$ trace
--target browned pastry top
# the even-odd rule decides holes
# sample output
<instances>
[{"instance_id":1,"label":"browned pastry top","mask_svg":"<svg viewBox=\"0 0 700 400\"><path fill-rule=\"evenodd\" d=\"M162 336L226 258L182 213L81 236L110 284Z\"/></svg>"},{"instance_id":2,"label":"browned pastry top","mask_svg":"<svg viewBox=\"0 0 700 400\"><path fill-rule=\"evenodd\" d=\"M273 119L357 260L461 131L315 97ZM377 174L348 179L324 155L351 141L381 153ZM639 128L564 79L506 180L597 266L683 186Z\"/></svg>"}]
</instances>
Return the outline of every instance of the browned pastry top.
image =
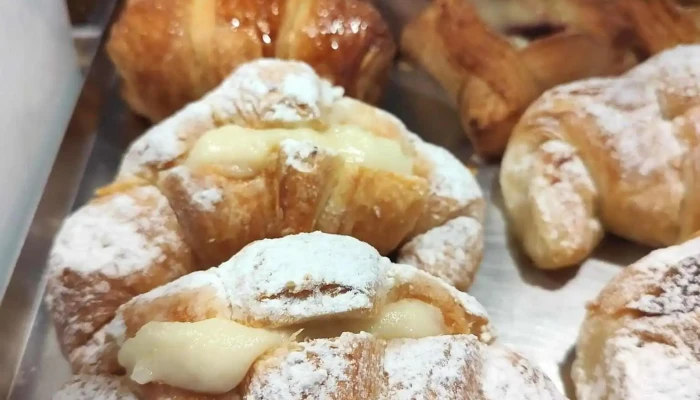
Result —
<instances>
[{"instance_id":1,"label":"browned pastry top","mask_svg":"<svg viewBox=\"0 0 700 400\"><path fill-rule=\"evenodd\" d=\"M113 25L108 50L123 80L125 99L134 110L154 121L165 118L189 102L197 99L213 88L238 65L263 56L306 61L324 77L345 88L350 96L372 102L378 100L395 50L393 40L383 19L370 2L356 0L128 0L117 22Z\"/></svg>"},{"instance_id":2,"label":"browned pastry top","mask_svg":"<svg viewBox=\"0 0 700 400\"><path fill-rule=\"evenodd\" d=\"M628 29L622 14L613 10L612 2L604 0L586 1L579 0L561 1L540 0L520 1L490 1L438 0L427 7L418 18L406 27L401 42L402 50L440 81L459 105L463 126L479 155L490 157L502 154L513 126L525 108L544 91L559 84L586 77L620 73L635 63L636 59L632 53L618 44Z\"/></svg>"}]
</instances>

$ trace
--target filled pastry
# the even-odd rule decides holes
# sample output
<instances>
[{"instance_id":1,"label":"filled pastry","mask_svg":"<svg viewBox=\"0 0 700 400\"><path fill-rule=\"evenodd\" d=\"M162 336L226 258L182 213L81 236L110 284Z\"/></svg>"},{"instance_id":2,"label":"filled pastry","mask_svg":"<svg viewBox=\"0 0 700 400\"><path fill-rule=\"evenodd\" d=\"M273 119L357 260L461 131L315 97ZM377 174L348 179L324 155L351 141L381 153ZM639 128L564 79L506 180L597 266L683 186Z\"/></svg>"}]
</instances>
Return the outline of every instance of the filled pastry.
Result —
<instances>
[{"instance_id":1,"label":"filled pastry","mask_svg":"<svg viewBox=\"0 0 700 400\"><path fill-rule=\"evenodd\" d=\"M578 338L576 359L571 373L579 400L641 400L646 399L665 400L700 399L700 259L700 239L694 238L682 244L655 251L628 267L604 287L596 299L590 304Z\"/></svg>"},{"instance_id":2,"label":"filled pastry","mask_svg":"<svg viewBox=\"0 0 700 400\"><path fill-rule=\"evenodd\" d=\"M240 66L220 87L149 130L128 149L115 182L99 190L95 198L67 219L56 238L50 257L48 302L64 354L72 361L84 356L78 351L129 299L191 272L218 265L255 240L317 230L353 236L374 246L383 255L394 255L399 262L413 265L465 290L470 285L482 257L483 242L482 223L484 204L480 190L470 171L446 150L422 141L392 115L342 95L342 90L321 79L309 66L299 62L265 59Z\"/></svg>"},{"instance_id":3,"label":"filled pastry","mask_svg":"<svg viewBox=\"0 0 700 400\"><path fill-rule=\"evenodd\" d=\"M129 390L139 399L400 399L404 398L459 399L563 399L546 376L512 351L489 344L493 338L487 315L476 300L428 274L406 265L393 264L370 246L352 237L315 232L259 241L249 245L221 266L193 273L131 300L117 310L116 316L92 339L92 358L101 373L125 374L125 378L78 376L55 398L87 398L101 392L104 397L125 398Z\"/></svg>"},{"instance_id":4,"label":"filled pastry","mask_svg":"<svg viewBox=\"0 0 700 400\"><path fill-rule=\"evenodd\" d=\"M639 243L651 246L666 246L681 242L700 229L700 178L698 171L700 120L700 46L681 46L662 53L618 78L586 80L558 87L548 92L532 105L515 128L502 163L500 181L505 207L515 233L536 265L542 268L560 268L576 264L587 258L602 238L604 230Z\"/></svg>"},{"instance_id":5,"label":"filled pastry","mask_svg":"<svg viewBox=\"0 0 700 400\"><path fill-rule=\"evenodd\" d=\"M238 66L246 62L265 57L300 60L310 64L321 76L344 88L349 95L364 101L375 102L381 95L395 52L395 44L386 24L372 3L364 0L259 0L255 1L233 0L126 0L118 20L113 24L107 49L122 80L124 99L133 110L155 122L162 120L190 102L198 99L216 86Z\"/></svg>"},{"instance_id":6,"label":"filled pastry","mask_svg":"<svg viewBox=\"0 0 700 400\"><path fill-rule=\"evenodd\" d=\"M401 41L401 50L440 82L458 106L463 127L478 154L487 157L498 157L503 153L512 129L524 110L546 90L556 85L587 77L621 73L636 63L636 57L628 48L618 46L619 40L628 30L622 14L616 11L614 2L603 0L585 1L575 0L559 1L537 0L435 0L413 21L405 27Z\"/></svg>"}]
</instances>

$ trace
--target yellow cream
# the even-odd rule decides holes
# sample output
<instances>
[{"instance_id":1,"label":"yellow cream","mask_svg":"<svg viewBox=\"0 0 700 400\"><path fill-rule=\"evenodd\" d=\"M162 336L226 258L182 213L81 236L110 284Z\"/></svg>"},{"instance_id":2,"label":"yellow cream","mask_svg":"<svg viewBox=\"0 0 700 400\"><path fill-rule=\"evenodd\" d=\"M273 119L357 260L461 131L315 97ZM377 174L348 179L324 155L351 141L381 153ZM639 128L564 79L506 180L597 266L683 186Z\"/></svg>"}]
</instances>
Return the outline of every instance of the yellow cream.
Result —
<instances>
[{"instance_id":1,"label":"yellow cream","mask_svg":"<svg viewBox=\"0 0 700 400\"><path fill-rule=\"evenodd\" d=\"M448 334L441 311L436 307L416 299L404 299L387 305L376 318L368 319L357 319L329 320L306 324L299 327L302 331L299 337L308 338L321 338L336 337L345 332L368 332L381 339L410 338L418 338Z\"/></svg>"},{"instance_id":2,"label":"yellow cream","mask_svg":"<svg viewBox=\"0 0 700 400\"><path fill-rule=\"evenodd\" d=\"M224 319L210 319L199 322L190 323L176 322L150 322L141 328L134 338L126 340L118 355L119 363L126 368L132 380L140 384L159 382L176 387L201 393L216 394L225 393L235 388L244 378L252 364L266 351L283 343L288 336L286 332L252 328ZM336 337L345 332L369 332L381 339L416 338L448 334L441 311L435 307L416 299L405 299L387 305L375 319L349 319L305 324L299 327L304 330L302 336L306 338Z\"/></svg>"},{"instance_id":3,"label":"yellow cream","mask_svg":"<svg viewBox=\"0 0 700 400\"><path fill-rule=\"evenodd\" d=\"M391 304L387 305L378 318L371 322L365 330L382 339L411 338L418 338L441 335L448 333L447 329L444 323L442 312L436 307L419 300L411 299L404 299Z\"/></svg>"},{"instance_id":4,"label":"yellow cream","mask_svg":"<svg viewBox=\"0 0 700 400\"><path fill-rule=\"evenodd\" d=\"M356 126L340 125L321 132L306 128L256 130L233 125L229 125L207 132L197 141L190 152L186 163L193 166L218 165L229 167L235 172L244 175L253 174L265 165L272 150L285 139L310 142L322 148L336 152L347 162L361 165L370 168L404 174L412 174L413 164L411 157L405 154L398 141L374 135Z\"/></svg>"},{"instance_id":5,"label":"yellow cream","mask_svg":"<svg viewBox=\"0 0 700 400\"><path fill-rule=\"evenodd\" d=\"M267 350L284 342L286 336L281 332L252 328L224 319L210 319L192 323L170 322L150 322L141 328L133 338L126 341L120 350L118 356L119 363L126 368L132 380L140 384L152 382L160 382L173 386L197 392L214 394L225 393L233 389L240 383L255 360Z\"/></svg>"}]
</instances>

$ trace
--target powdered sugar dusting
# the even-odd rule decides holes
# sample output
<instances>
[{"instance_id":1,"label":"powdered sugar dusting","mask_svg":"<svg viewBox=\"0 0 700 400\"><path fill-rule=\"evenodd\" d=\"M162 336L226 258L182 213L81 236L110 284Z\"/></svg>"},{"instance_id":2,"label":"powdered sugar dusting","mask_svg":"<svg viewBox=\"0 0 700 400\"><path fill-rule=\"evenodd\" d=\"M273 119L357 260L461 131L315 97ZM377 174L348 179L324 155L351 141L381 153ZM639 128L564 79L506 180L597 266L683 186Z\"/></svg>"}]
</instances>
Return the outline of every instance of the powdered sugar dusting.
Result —
<instances>
[{"instance_id":1,"label":"powdered sugar dusting","mask_svg":"<svg viewBox=\"0 0 700 400\"><path fill-rule=\"evenodd\" d=\"M138 398L129 391L120 377L105 376L77 375L70 381L63 386L61 390L52 396L52 400L138 400Z\"/></svg>"},{"instance_id":2,"label":"powdered sugar dusting","mask_svg":"<svg viewBox=\"0 0 700 400\"><path fill-rule=\"evenodd\" d=\"M338 396L341 385L352 385L361 386L368 382L348 382L348 372L352 369L357 368L360 361L353 358L353 353L357 352L358 346L366 346L374 340L371 335L364 333L356 334L344 333L339 338L331 339L320 339L298 343L298 348L285 353L280 354L280 358L273 357L269 362L273 368L264 368L257 369L243 399L270 399L287 400L310 399L334 399ZM359 372L364 372L361 367Z\"/></svg>"},{"instance_id":3,"label":"powdered sugar dusting","mask_svg":"<svg viewBox=\"0 0 700 400\"><path fill-rule=\"evenodd\" d=\"M475 380L479 366L478 342L473 336L465 335L458 336L444 336L415 339L392 340L387 343L384 362L384 371L387 378L388 393L382 399L403 400L409 400L427 398L454 400L469 398L472 391L477 387Z\"/></svg>"},{"instance_id":4,"label":"powdered sugar dusting","mask_svg":"<svg viewBox=\"0 0 700 400\"><path fill-rule=\"evenodd\" d=\"M483 196L479 186L471 172L457 159L447 150L429 143L419 141L415 141L416 148L420 154L427 158L434 166L432 173L429 179L431 191L435 196L447 198L457 201L460 206L465 206Z\"/></svg>"},{"instance_id":5,"label":"powdered sugar dusting","mask_svg":"<svg viewBox=\"0 0 700 400\"><path fill-rule=\"evenodd\" d=\"M598 140L617 161L623 178L647 177L666 174L674 171L685 150L683 142L677 137L678 126L685 112L700 101L684 94L697 92L700 85L700 46L680 46L659 54L617 79L589 79L561 86L547 93L538 103L546 105L559 100L575 103L576 111L591 118L600 129L597 133Z\"/></svg>"},{"instance_id":6,"label":"powdered sugar dusting","mask_svg":"<svg viewBox=\"0 0 700 400\"><path fill-rule=\"evenodd\" d=\"M208 103L199 101L192 103L168 118L149 129L145 134L140 137L130 146L125 155L118 176L126 177L145 174L144 168L153 167L159 169L183 156L188 149L186 144L209 130L215 128L215 123L213 118L212 109Z\"/></svg>"},{"instance_id":7,"label":"powdered sugar dusting","mask_svg":"<svg viewBox=\"0 0 700 400\"><path fill-rule=\"evenodd\" d=\"M438 277L459 288L468 288L481 260L483 252L483 236L481 223L473 218L469 217L459 217L433 229L412 239L400 250L398 262L413 265Z\"/></svg>"},{"instance_id":8,"label":"powdered sugar dusting","mask_svg":"<svg viewBox=\"0 0 700 400\"><path fill-rule=\"evenodd\" d=\"M341 88L332 86L329 82L319 77L309 65L300 62L274 59L260 59L242 65L222 83L220 87L205 98L223 115L233 120L241 119L246 125L255 126L261 123L281 125L287 125L318 120L327 112L333 102L344 94Z\"/></svg>"},{"instance_id":9,"label":"powdered sugar dusting","mask_svg":"<svg viewBox=\"0 0 700 400\"><path fill-rule=\"evenodd\" d=\"M181 277L167 284L154 289L148 292L138 296L131 300L130 303L141 302L146 302L157 298L176 294L188 291L196 291L202 288L212 288L220 297L224 298L227 292L223 284L216 273L216 269L213 268L205 271L196 271Z\"/></svg>"},{"instance_id":10,"label":"powdered sugar dusting","mask_svg":"<svg viewBox=\"0 0 700 400\"><path fill-rule=\"evenodd\" d=\"M659 285L660 293L648 294L643 295L640 299L631 304L630 307L637 309L645 313L655 315L660 315L678 313L688 313L700 307L700 260L698 256L693 256L684 259L677 264L670 267L666 273L664 279Z\"/></svg>"},{"instance_id":11,"label":"powdered sugar dusting","mask_svg":"<svg viewBox=\"0 0 700 400\"><path fill-rule=\"evenodd\" d=\"M189 198L192 205L203 211L212 212L216 210L216 206L224 200L224 194L222 189L207 175L202 177L196 183L192 175L190 168L186 166L178 166L165 171L163 176L171 175L176 176L181 183Z\"/></svg>"},{"instance_id":12,"label":"powdered sugar dusting","mask_svg":"<svg viewBox=\"0 0 700 400\"><path fill-rule=\"evenodd\" d=\"M505 348L498 346L482 346L483 369L481 373L482 387L485 398L489 400L562 400L566 398L558 391L549 378L540 370L531 365L528 361L521 356Z\"/></svg>"},{"instance_id":13,"label":"powdered sugar dusting","mask_svg":"<svg viewBox=\"0 0 700 400\"><path fill-rule=\"evenodd\" d=\"M328 149L323 149L317 146L312 141L300 141L292 139L285 139L280 144L280 148L283 154L286 154L285 164L301 172L308 173L313 170L313 166L310 162L313 155L319 152L323 152L329 154L336 154Z\"/></svg>"},{"instance_id":14,"label":"powdered sugar dusting","mask_svg":"<svg viewBox=\"0 0 700 400\"><path fill-rule=\"evenodd\" d=\"M284 237L280 239L259 241L247 246L230 260L220 266L217 271L229 292L229 298L234 309L234 318L261 320L268 320L272 323L289 323L293 321L301 322L320 315L329 316L361 311L367 312L373 309L378 298L382 298L383 279L391 262L370 246L351 237L315 232Z\"/></svg>"},{"instance_id":15,"label":"powdered sugar dusting","mask_svg":"<svg viewBox=\"0 0 700 400\"><path fill-rule=\"evenodd\" d=\"M598 308L591 309L582 330L583 339L601 341L596 335L604 335L602 355L596 366L575 366L575 376L585 376L584 367L593 369L593 376L578 383L577 388L581 400L593 400L605 395L606 399L614 400L679 399L700 399L700 278L700 239L696 238L679 245L655 251L628 267L603 290L597 301ZM579 351L596 351L588 348L580 348Z\"/></svg>"},{"instance_id":16,"label":"powdered sugar dusting","mask_svg":"<svg viewBox=\"0 0 700 400\"><path fill-rule=\"evenodd\" d=\"M54 274L58 274L66 267L72 271L86 274L98 272L110 277L122 277L150 266L165 259L165 255L160 246L179 242L177 234L163 226L163 215L170 210L167 201L154 187L142 187L130 193L117 194L108 199L88 204L68 218L58 234L50 255L50 264ZM149 205L153 200L156 205Z\"/></svg>"}]
</instances>

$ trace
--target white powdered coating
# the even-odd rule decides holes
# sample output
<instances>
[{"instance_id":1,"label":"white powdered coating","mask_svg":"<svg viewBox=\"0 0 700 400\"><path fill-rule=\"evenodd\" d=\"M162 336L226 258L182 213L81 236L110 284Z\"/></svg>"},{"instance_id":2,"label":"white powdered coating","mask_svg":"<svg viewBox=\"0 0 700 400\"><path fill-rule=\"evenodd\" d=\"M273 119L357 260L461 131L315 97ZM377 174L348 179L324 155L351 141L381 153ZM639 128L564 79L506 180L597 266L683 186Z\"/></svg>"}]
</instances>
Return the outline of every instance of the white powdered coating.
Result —
<instances>
[{"instance_id":1,"label":"white powdered coating","mask_svg":"<svg viewBox=\"0 0 700 400\"><path fill-rule=\"evenodd\" d=\"M468 393L475 395L477 389L474 384L474 378L478 372L479 364L478 343L475 337L468 335L444 336L417 339L406 339L389 341L385 350L384 371L387 378L388 391L383 399L390 400L409 400L429 398L433 399L456 400L471 398Z\"/></svg>"},{"instance_id":2,"label":"white powdered coating","mask_svg":"<svg viewBox=\"0 0 700 400\"><path fill-rule=\"evenodd\" d=\"M214 290L220 298L225 298L227 292L224 284L216 273L216 268L212 268L204 271L196 271L181 277L165 285L156 288L148 292L133 298L127 305L137 302L148 302L154 299L168 296L190 291L196 291L202 288L210 288Z\"/></svg>"},{"instance_id":3,"label":"white powdered coating","mask_svg":"<svg viewBox=\"0 0 700 400\"><path fill-rule=\"evenodd\" d=\"M204 133L208 130L215 128L212 107L204 101L198 101L190 104L175 114L152 127L131 145L124 156L118 176L126 177L140 175L145 167L153 167L160 168L167 164L172 162L184 155L187 151L187 141Z\"/></svg>"},{"instance_id":4,"label":"white powdered coating","mask_svg":"<svg viewBox=\"0 0 700 400\"><path fill-rule=\"evenodd\" d=\"M599 363L593 367L592 377L588 380L579 365L573 376L581 376L576 388L582 400L594 400L606 395L608 400L681 400L700 399L700 282L700 237L679 245L657 250L631 265L607 286L598 301L606 308L609 315L616 315L617 308L607 309L613 305L634 313L630 315L623 314L602 328L586 320L581 334L597 335L603 332L590 331L592 326L599 330L606 329L603 353ZM587 348L583 348L578 351L594 351Z\"/></svg>"},{"instance_id":5,"label":"white powdered coating","mask_svg":"<svg viewBox=\"0 0 700 400\"><path fill-rule=\"evenodd\" d=\"M337 398L339 384L347 382L348 376L347 371L351 369L356 362L350 356L362 342L373 341L371 335L364 333L355 334L345 333L338 338L332 339L318 339L307 342L298 343L299 349L291 351L283 356L279 364L272 370L261 369L253 378L243 399L250 400L260 400L264 399L287 400L314 399L318 400L333 399Z\"/></svg>"},{"instance_id":6,"label":"white powdered coating","mask_svg":"<svg viewBox=\"0 0 700 400\"><path fill-rule=\"evenodd\" d=\"M497 346L481 346L481 352L483 365L481 373L481 384L485 399L490 400L564 400L565 398L543 372L533 366L521 356L505 348Z\"/></svg>"},{"instance_id":7,"label":"white powdered coating","mask_svg":"<svg viewBox=\"0 0 700 400\"><path fill-rule=\"evenodd\" d=\"M607 377L608 385L598 385L589 392L590 396L582 400L592 400L607 388L609 400L695 400L700 398L700 362L697 355L700 346L695 342L696 349L689 346L681 340L675 340L670 343L663 343L667 339L656 340L642 339L633 333L635 330L645 332L646 336L656 335L661 338L670 331L651 326L648 322L635 323L628 329L624 329L605 344L605 358L610 361L607 367ZM695 322L695 329L699 328ZM672 338L677 339L673 333ZM698 318L697 313L693 318Z\"/></svg>"},{"instance_id":8,"label":"white powdered coating","mask_svg":"<svg viewBox=\"0 0 700 400\"><path fill-rule=\"evenodd\" d=\"M481 190L472 173L456 158L451 153L445 149L432 144L420 141L415 141L414 143L418 152L433 164L432 174L428 177L430 184L431 192L436 196L451 199L457 202L459 206L465 206L474 201L483 197Z\"/></svg>"},{"instance_id":9,"label":"white powdered coating","mask_svg":"<svg viewBox=\"0 0 700 400\"><path fill-rule=\"evenodd\" d=\"M660 176L675 172L675 168L686 150L677 133L684 112L700 102L686 94L698 92L700 85L700 46L679 46L661 53L616 79L589 79L561 86L547 93L539 102L544 109L550 108L546 105L558 100L573 102L582 116L590 116L600 128L599 138L612 156L616 158L623 178L632 178Z\"/></svg>"},{"instance_id":10,"label":"white powdered coating","mask_svg":"<svg viewBox=\"0 0 700 400\"><path fill-rule=\"evenodd\" d=\"M206 98L218 111L235 119L240 117L244 120L286 125L309 121L320 120L332 103L343 95L342 88L332 86L329 82L319 77L310 66L302 62L274 59L260 59L242 65L231 74L221 85Z\"/></svg>"},{"instance_id":11,"label":"white powdered coating","mask_svg":"<svg viewBox=\"0 0 700 400\"><path fill-rule=\"evenodd\" d=\"M99 273L112 278L123 277L142 270L164 260L166 256L160 246L172 245L180 242L176 233L163 226L163 215L170 211L167 201L154 187L141 187L127 194L117 194L104 201L88 204L80 209L67 219L57 236L52 249L49 261L53 274L59 275L63 269L69 269L73 272L82 274ZM153 208L143 205L138 201L143 199L156 200Z\"/></svg>"},{"instance_id":12,"label":"white powdered coating","mask_svg":"<svg viewBox=\"0 0 700 400\"><path fill-rule=\"evenodd\" d=\"M52 400L139 400L136 396L130 392L120 377L110 376L76 375L57 392L52 398Z\"/></svg>"},{"instance_id":13,"label":"white powdered coating","mask_svg":"<svg viewBox=\"0 0 700 400\"><path fill-rule=\"evenodd\" d=\"M331 155L336 154L332 150L320 148L311 141L302 141L291 139L285 139L280 144L281 152L286 155L285 164L300 172L309 173L313 171L313 166L310 161L315 154L321 152Z\"/></svg>"},{"instance_id":14,"label":"white powdered coating","mask_svg":"<svg viewBox=\"0 0 700 400\"><path fill-rule=\"evenodd\" d=\"M636 296L625 307L650 315L672 315L680 313L688 313L700 308L700 238L696 238L678 245L654 251L637 262L628 267L629 272L635 272L632 279L616 283L623 292Z\"/></svg>"},{"instance_id":15,"label":"white powdered coating","mask_svg":"<svg viewBox=\"0 0 700 400\"><path fill-rule=\"evenodd\" d=\"M470 217L458 217L411 239L401 250L397 261L400 263L413 265L459 287L468 287L471 283L472 278L482 258L483 250L483 228L480 222Z\"/></svg>"},{"instance_id":16,"label":"white powdered coating","mask_svg":"<svg viewBox=\"0 0 700 400\"><path fill-rule=\"evenodd\" d=\"M676 265L670 267L663 280L659 283L660 293L648 294L643 295L640 299L631 304L629 306L650 315L658 315L678 313L689 313L696 309L700 308L700 261L699 256L694 256L683 259Z\"/></svg>"},{"instance_id":17,"label":"white powdered coating","mask_svg":"<svg viewBox=\"0 0 700 400\"><path fill-rule=\"evenodd\" d=\"M385 275L391 263L369 245L351 237L314 232L255 242L247 246L231 259L220 266L217 272L226 286L234 312L234 318L261 320L268 320L272 323L301 322L314 317L368 311L374 308L376 301L382 297Z\"/></svg>"},{"instance_id":18,"label":"white powdered coating","mask_svg":"<svg viewBox=\"0 0 700 400\"><path fill-rule=\"evenodd\" d=\"M197 192L192 195L192 201L199 206L201 210L208 211L214 211L216 204L220 203L223 199L223 195L221 190L217 188L208 188Z\"/></svg>"},{"instance_id":19,"label":"white powdered coating","mask_svg":"<svg viewBox=\"0 0 700 400\"><path fill-rule=\"evenodd\" d=\"M196 182L192 176L190 168L186 166L177 166L166 171L161 175L165 177L172 176L177 177L190 200L190 204L202 211L211 212L216 211L216 206L224 200L224 195L223 190L214 183L210 176L204 176Z\"/></svg>"}]
</instances>

